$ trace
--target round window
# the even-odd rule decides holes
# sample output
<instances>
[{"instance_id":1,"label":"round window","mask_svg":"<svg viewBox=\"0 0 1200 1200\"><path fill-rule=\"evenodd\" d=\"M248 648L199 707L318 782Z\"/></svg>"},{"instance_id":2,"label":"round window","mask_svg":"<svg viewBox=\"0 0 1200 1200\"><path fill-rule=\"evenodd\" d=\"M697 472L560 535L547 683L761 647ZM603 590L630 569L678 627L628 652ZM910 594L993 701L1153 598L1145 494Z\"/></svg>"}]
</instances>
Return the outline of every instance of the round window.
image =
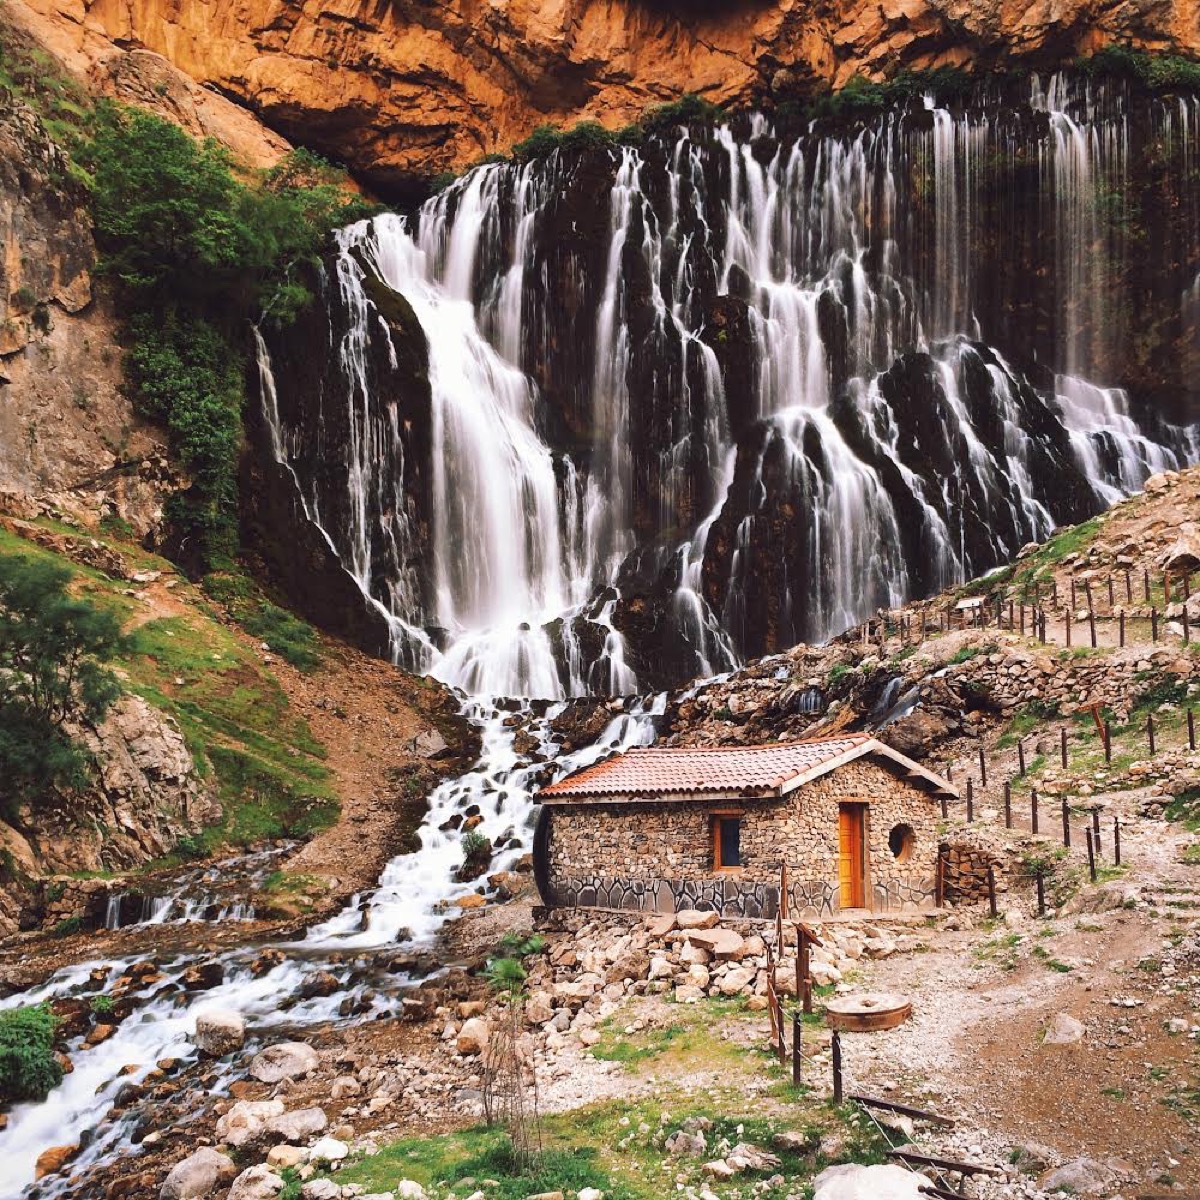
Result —
<instances>
[{"instance_id":1,"label":"round window","mask_svg":"<svg viewBox=\"0 0 1200 1200\"><path fill-rule=\"evenodd\" d=\"M889 834L888 842L890 850L897 861L904 862L911 856L915 843L915 833L911 826L904 824L900 824L893 827Z\"/></svg>"}]
</instances>

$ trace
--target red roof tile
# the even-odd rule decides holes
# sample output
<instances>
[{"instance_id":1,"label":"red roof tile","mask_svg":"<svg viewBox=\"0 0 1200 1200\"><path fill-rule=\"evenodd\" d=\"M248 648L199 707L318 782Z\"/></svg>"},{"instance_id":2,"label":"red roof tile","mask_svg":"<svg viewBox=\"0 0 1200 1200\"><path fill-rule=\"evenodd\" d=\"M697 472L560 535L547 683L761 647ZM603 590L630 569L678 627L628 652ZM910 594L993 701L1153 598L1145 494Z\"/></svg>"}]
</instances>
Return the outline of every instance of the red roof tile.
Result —
<instances>
[{"instance_id":1,"label":"red roof tile","mask_svg":"<svg viewBox=\"0 0 1200 1200\"><path fill-rule=\"evenodd\" d=\"M670 794L757 795L774 793L796 776L833 759L871 740L868 734L853 735L765 745L712 748L654 747L634 749L618 754L572 774L541 790L540 795L547 798L600 798L612 796L647 797Z\"/></svg>"}]
</instances>

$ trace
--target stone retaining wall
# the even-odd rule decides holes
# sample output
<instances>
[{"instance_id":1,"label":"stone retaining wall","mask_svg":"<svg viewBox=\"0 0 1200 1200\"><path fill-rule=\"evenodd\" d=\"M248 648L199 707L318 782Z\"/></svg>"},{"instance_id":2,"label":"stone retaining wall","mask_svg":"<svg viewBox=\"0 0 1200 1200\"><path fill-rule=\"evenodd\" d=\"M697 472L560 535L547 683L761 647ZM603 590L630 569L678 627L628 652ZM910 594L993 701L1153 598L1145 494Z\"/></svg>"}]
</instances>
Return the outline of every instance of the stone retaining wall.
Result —
<instances>
[{"instance_id":1,"label":"stone retaining wall","mask_svg":"<svg viewBox=\"0 0 1200 1200\"><path fill-rule=\"evenodd\" d=\"M545 899L549 905L668 912L688 908L709 909L744 917L773 917L777 909L780 866L786 863L790 913L810 918L830 915L839 908L838 861L838 805L849 800L867 804L866 833L869 866L865 883L869 903L875 911L912 911L933 906L935 900L939 805L934 797L865 757L843 766L779 800L592 803L547 806ZM713 864L712 823L715 814L741 813L741 867L734 871L715 871ZM889 833L900 824L912 830L909 846L899 859L889 847Z\"/></svg>"}]
</instances>

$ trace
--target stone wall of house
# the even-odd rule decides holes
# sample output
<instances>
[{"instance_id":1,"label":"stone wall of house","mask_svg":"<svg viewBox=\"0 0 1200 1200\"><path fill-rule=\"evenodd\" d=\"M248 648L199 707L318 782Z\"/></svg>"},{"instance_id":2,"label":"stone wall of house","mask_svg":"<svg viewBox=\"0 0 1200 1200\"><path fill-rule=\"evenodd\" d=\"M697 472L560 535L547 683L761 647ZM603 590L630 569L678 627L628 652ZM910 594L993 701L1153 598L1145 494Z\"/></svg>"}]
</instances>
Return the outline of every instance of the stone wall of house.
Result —
<instances>
[{"instance_id":1,"label":"stone wall of house","mask_svg":"<svg viewBox=\"0 0 1200 1200\"><path fill-rule=\"evenodd\" d=\"M939 808L937 799L865 757L811 782L782 800L732 802L707 800L625 804L597 803L550 807L546 854L550 904L568 907L596 907L644 911L675 911L686 908L715 909L732 916L773 917L778 907L781 864L786 864L790 914L817 918L838 910L838 805L844 801L865 802L869 868L866 883L870 906L876 911L909 911L933 905L935 898ZM712 821L714 814L741 812L741 869L730 872L714 871ZM911 846L901 861L890 850L889 835L897 824L912 829Z\"/></svg>"}]
</instances>

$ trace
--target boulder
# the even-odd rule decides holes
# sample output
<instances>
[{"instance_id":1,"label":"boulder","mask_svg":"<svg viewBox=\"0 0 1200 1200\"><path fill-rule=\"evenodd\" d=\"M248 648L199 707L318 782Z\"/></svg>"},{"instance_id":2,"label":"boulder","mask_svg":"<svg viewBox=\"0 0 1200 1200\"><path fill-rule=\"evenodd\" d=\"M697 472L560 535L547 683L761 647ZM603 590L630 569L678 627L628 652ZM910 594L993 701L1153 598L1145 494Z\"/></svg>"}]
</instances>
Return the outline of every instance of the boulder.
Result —
<instances>
[{"instance_id":1,"label":"boulder","mask_svg":"<svg viewBox=\"0 0 1200 1200\"><path fill-rule=\"evenodd\" d=\"M313 1106L284 1113L268 1120L266 1128L268 1133L294 1143L306 1141L324 1132L328 1124L325 1112L321 1108Z\"/></svg>"},{"instance_id":2,"label":"boulder","mask_svg":"<svg viewBox=\"0 0 1200 1200\"><path fill-rule=\"evenodd\" d=\"M310 1159L315 1162L324 1162L328 1163L340 1161L348 1156L349 1149L346 1143L333 1137L324 1137L317 1141L310 1149Z\"/></svg>"},{"instance_id":3,"label":"boulder","mask_svg":"<svg viewBox=\"0 0 1200 1200\"><path fill-rule=\"evenodd\" d=\"M490 1038L490 1028L487 1022L481 1018L476 1017L465 1021L458 1033L456 1041L456 1048L459 1053L465 1055L478 1055L483 1053L487 1046Z\"/></svg>"},{"instance_id":4,"label":"boulder","mask_svg":"<svg viewBox=\"0 0 1200 1200\"><path fill-rule=\"evenodd\" d=\"M726 996L734 996L748 989L753 983L756 973L746 968L739 967L729 970L721 980L719 985L721 993Z\"/></svg>"},{"instance_id":5,"label":"boulder","mask_svg":"<svg viewBox=\"0 0 1200 1200\"><path fill-rule=\"evenodd\" d=\"M711 929L719 923L720 918L718 913L714 911L703 911L691 909L681 911L675 914L675 923L679 929L689 931Z\"/></svg>"},{"instance_id":6,"label":"boulder","mask_svg":"<svg viewBox=\"0 0 1200 1200\"><path fill-rule=\"evenodd\" d=\"M265 1101L238 1101L217 1121L215 1129L217 1137L223 1142L234 1148L241 1148L266 1136L268 1121L283 1114L285 1106L281 1100L274 1099Z\"/></svg>"},{"instance_id":7,"label":"boulder","mask_svg":"<svg viewBox=\"0 0 1200 1200\"><path fill-rule=\"evenodd\" d=\"M749 1143L738 1143L725 1157L725 1161L738 1172L749 1170L773 1170L781 1165L781 1160L775 1155Z\"/></svg>"},{"instance_id":8,"label":"boulder","mask_svg":"<svg viewBox=\"0 0 1200 1200\"><path fill-rule=\"evenodd\" d=\"M1048 1192L1061 1191L1076 1195L1084 1195L1105 1192L1116 1182L1117 1173L1105 1162L1082 1156L1042 1175L1039 1186L1042 1190Z\"/></svg>"},{"instance_id":9,"label":"boulder","mask_svg":"<svg viewBox=\"0 0 1200 1200\"><path fill-rule=\"evenodd\" d=\"M704 1164L702 1170L705 1175L718 1180L728 1180L734 1178L737 1173L736 1169L723 1159L717 1159Z\"/></svg>"},{"instance_id":10,"label":"boulder","mask_svg":"<svg viewBox=\"0 0 1200 1200\"><path fill-rule=\"evenodd\" d=\"M316 1069L319 1064L318 1054L304 1042L281 1042L267 1048L255 1056L250 1065L249 1072L254 1078L266 1083L276 1083L282 1080L300 1077Z\"/></svg>"},{"instance_id":11,"label":"boulder","mask_svg":"<svg viewBox=\"0 0 1200 1200\"><path fill-rule=\"evenodd\" d=\"M240 1014L231 1010L214 1009L198 1013L195 1019L194 1043L201 1052L212 1057L219 1057L242 1048L245 1041L245 1022Z\"/></svg>"},{"instance_id":12,"label":"boulder","mask_svg":"<svg viewBox=\"0 0 1200 1200\"><path fill-rule=\"evenodd\" d=\"M825 1169L815 1178L813 1200L925 1200L919 1186L926 1181L924 1177L900 1166L892 1165L861 1166L853 1164L839 1164Z\"/></svg>"},{"instance_id":13,"label":"boulder","mask_svg":"<svg viewBox=\"0 0 1200 1200\"><path fill-rule=\"evenodd\" d=\"M60 1171L80 1149L79 1144L72 1144L48 1148L38 1156L35 1166L35 1179L40 1179L48 1175Z\"/></svg>"},{"instance_id":14,"label":"boulder","mask_svg":"<svg viewBox=\"0 0 1200 1200\"><path fill-rule=\"evenodd\" d=\"M226 1200L269 1200L283 1191L286 1186L284 1180L273 1172L266 1166L260 1164L249 1168L236 1177Z\"/></svg>"},{"instance_id":15,"label":"boulder","mask_svg":"<svg viewBox=\"0 0 1200 1200\"><path fill-rule=\"evenodd\" d=\"M233 1160L209 1147L202 1147L175 1165L168 1174L160 1190L161 1200L196 1200L207 1197L233 1180L237 1173Z\"/></svg>"},{"instance_id":16,"label":"boulder","mask_svg":"<svg viewBox=\"0 0 1200 1200\"><path fill-rule=\"evenodd\" d=\"M1084 1037L1085 1027L1079 1020L1064 1012L1060 1012L1054 1016L1045 1031L1042 1044L1051 1045L1066 1045L1076 1043Z\"/></svg>"},{"instance_id":17,"label":"boulder","mask_svg":"<svg viewBox=\"0 0 1200 1200\"><path fill-rule=\"evenodd\" d=\"M301 1190L302 1200L340 1200L341 1194L341 1189L339 1185L330 1180L320 1179L304 1183Z\"/></svg>"},{"instance_id":18,"label":"boulder","mask_svg":"<svg viewBox=\"0 0 1200 1200\"><path fill-rule=\"evenodd\" d=\"M691 931L688 936L688 940L691 945L700 947L719 959L737 959L744 953L745 940L735 931L721 927L715 927L710 929Z\"/></svg>"},{"instance_id":19,"label":"boulder","mask_svg":"<svg viewBox=\"0 0 1200 1200\"><path fill-rule=\"evenodd\" d=\"M411 1180L402 1180L393 1186L393 1193L397 1200L426 1200L426 1191L418 1182Z\"/></svg>"},{"instance_id":20,"label":"boulder","mask_svg":"<svg viewBox=\"0 0 1200 1200\"><path fill-rule=\"evenodd\" d=\"M281 1144L271 1148L266 1157L266 1164L273 1169L283 1170L298 1167L307 1159L307 1151L298 1146L287 1144Z\"/></svg>"}]
</instances>

